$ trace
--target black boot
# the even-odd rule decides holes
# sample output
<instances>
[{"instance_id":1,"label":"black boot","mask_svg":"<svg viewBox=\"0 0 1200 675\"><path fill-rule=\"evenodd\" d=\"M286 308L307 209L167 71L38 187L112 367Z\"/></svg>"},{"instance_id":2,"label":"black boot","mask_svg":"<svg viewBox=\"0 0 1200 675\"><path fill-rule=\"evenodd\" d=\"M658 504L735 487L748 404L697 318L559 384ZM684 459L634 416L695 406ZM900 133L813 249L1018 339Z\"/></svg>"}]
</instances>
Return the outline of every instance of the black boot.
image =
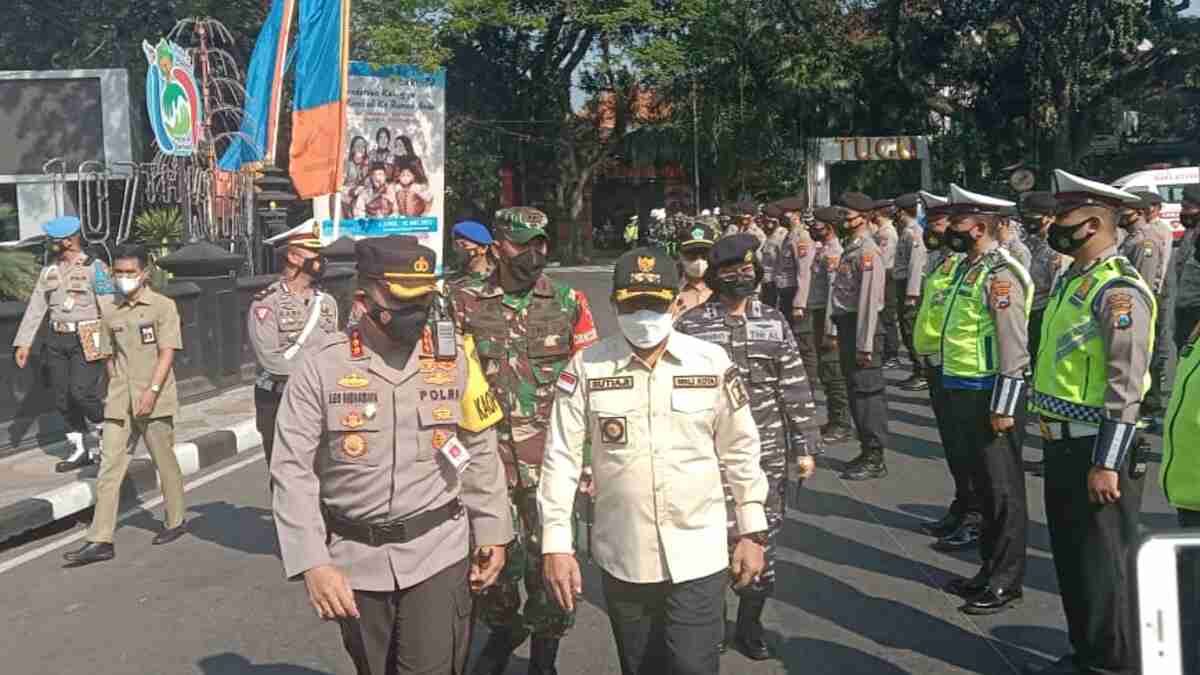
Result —
<instances>
[{"instance_id":1,"label":"black boot","mask_svg":"<svg viewBox=\"0 0 1200 675\"><path fill-rule=\"evenodd\" d=\"M528 675L557 675L556 664L557 654L560 642L558 638L534 637L531 642L530 659Z\"/></svg>"},{"instance_id":2,"label":"black boot","mask_svg":"<svg viewBox=\"0 0 1200 675\"><path fill-rule=\"evenodd\" d=\"M762 613L765 606L766 598L750 598L744 597L739 600L736 628L736 644L745 656L753 660L760 661L770 659L772 654L764 638L764 630L761 620Z\"/></svg>"},{"instance_id":3,"label":"black boot","mask_svg":"<svg viewBox=\"0 0 1200 675\"><path fill-rule=\"evenodd\" d=\"M508 663L512 653L528 636L528 632L523 627L516 629L509 627L494 627L472 671L472 675L502 675L507 669Z\"/></svg>"},{"instance_id":4,"label":"black boot","mask_svg":"<svg viewBox=\"0 0 1200 675\"><path fill-rule=\"evenodd\" d=\"M884 462L882 449L872 449L864 451L861 462L852 462L852 466L848 466L841 477L846 480L857 481L862 481L882 478L887 476L887 469Z\"/></svg>"}]
</instances>

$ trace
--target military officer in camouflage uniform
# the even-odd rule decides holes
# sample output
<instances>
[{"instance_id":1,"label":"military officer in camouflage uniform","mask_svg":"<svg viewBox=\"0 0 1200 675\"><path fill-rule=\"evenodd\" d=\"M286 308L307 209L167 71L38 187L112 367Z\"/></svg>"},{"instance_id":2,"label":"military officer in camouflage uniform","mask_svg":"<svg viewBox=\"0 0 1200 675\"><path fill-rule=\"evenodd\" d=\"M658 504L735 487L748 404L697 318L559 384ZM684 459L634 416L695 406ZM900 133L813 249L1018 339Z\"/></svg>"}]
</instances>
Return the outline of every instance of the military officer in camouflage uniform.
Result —
<instances>
[{"instance_id":1,"label":"military officer in camouflage uniform","mask_svg":"<svg viewBox=\"0 0 1200 675\"><path fill-rule=\"evenodd\" d=\"M100 319L105 310L112 308L112 283L106 263L89 257L83 250L79 218L65 215L42 225L54 260L39 275L13 342L15 363L22 370L27 364L31 347L45 317L49 313L49 325L42 347L42 356L57 410L63 418L72 452L68 459L57 464L56 472L69 472L95 462L91 453L99 453L100 428L103 423L105 365L99 349ZM92 436L93 451L89 451L84 442L85 436Z\"/></svg>"},{"instance_id":2,"label":"military officer in camouflage uniform","mask_svg":"<svg viewBox=\"0 0 1200 675\"><path fill-rule=\"evenodd\" d=\"M1200 183L1185 187L1181 206L1180 223L1186 231L1178 249L1172 254L1171 267L1175 290L1174 299L1174 339L1177 349L1181 350L1197 323L1200 323L1200 262L1195 251L1200 250L1196 240L1200 237Z\"/></svg>"},{"instance_id":3,"label":"military officer in camouflage uniform","mask_svg":"<svg viewBox=\"0 0 1200 675\"><path fill-rule=\"evenodd\" d=\"M356 243L358 283L365 312L358 324L342 332L318 336L292 373L279 410L275 453L271 460L274 514L285 576L304 580L313 609L322 619L339 621L346 649L359 675L463 673L468 652L472 593L481 593L498 578L513 530L495 429L502 413L480 370L470 338L460 338L438 309L435 253L409 236L364 239Z\"/></svg>"},{"instance_id":4,"label":"military officer in camouflage uniform","mask_svg":"<svg viewBox=\"0 0 1200 675\"><path fill-rule=\"evenodd\" d=\"M912 375L898 386L909 391L922 390L928 386L922 367L913 348L913 329L920 301L922 280L927 256L921 224L916 217L920 196L914 192L898 196L895 201L901 226L895 254L895 260L891 273L894 282L900 334L913 365Z\"/></svg>"},{"instance_id":5,"label":"military officer in camouflage uniform","mask_svg":"<svg viewBox=\"0 0 1200 675\"><path fill-rule=\"evenodd\" d=\"M671 306L673 317L678 318L692 308L702 304L710 298L712 293L705 280L705 275L708 265L708 257L716 237L715 224L701 220L681 225L678 235L680 259L683 277L679 291Z\"/></svg>"},{"instance_id":6,"label":"military officer in camouflage uniform","mask_svg":"<svg viewBox=\"0 0 1200 675\"><path fill-rule=\"evenodd\" d=\"M1120 225L1128 234L1118 249L1119 254L1127 258L1154 292L1156 299L1161 298L1167 274L1170 250L1147 219L1153 206L1143 193L1139 193L1139 201L1122 207ZM1151 365L1151 385L1142 402L1141 413L1150 421L1163 411L1162 390L1162 373L1160 369L1165 363L1152 358ZM1167 305L1159 304L1165 315Z\"/></svg>"},{"instance_id":7,"label":"military officer in camouflage uniform","mask_svg":"<svg viewBox=\"0 0 1200 675\"><path fill-rule=\"evenodd\" d=\"M585 295L545 276L548 219L543 212L526 206L501 209L495 218L493 253L499 264L491 277L482 283L464 286L454 290L453 303L459 330L474 337L484 372L500 403L505 418L498 427L501 457L506 467L511 499L517 514L518 538L510 549L511 561L498 584L481 598L481 618L493 629L474 672L479 675L503 674L512 651L532 632L530 675L554 672L559 640L574 623L574 615L564 612L545 591L541 566L540 519L535 504L555 380L572 355L597 341L597 334ZM519 585L523 577L528 598L522 616Z\"/></svg>"},{"instance_id":8,"label":"military officer in camouflage uniform","mask_svg":"<svg viewBox=\"0 0 1200 675\"><path fill-rule=\"evenodd\" d=\"M875 201L863 193L849 192L841 196L840 205L848 211L841 227L843 238L848 242L830 286L829 309L825 330L832 344L838 345L841 368L847 380L851 411L862 452L846 466L843 478L850 480L866 480L885 477L887 473L883 450L887 442L887 418L886 381L882 372L882 352L883 330L879 317L884 305L885 272L880 250L870 235L867 214L875 208Z\"/></svg>"},{"instance_id":9,"label":"military officer in camouflage uniform","mask_svg":"<svg viewBox=\"0 0 1200 675\"><path fill-rule=\"evenodd\" d=\"M285 247L282 253L283 270L279 278L254 296L247 315L247 333L257 361L257 376L255 386L255 413L256 428L260 433L268 467L273 450L276 416L290 372L306 349L321 342L320 337L338 330L338 306L333 297L321 291L318 285L326 270L326 262L320 252L322 247L317 223L311 219L294 228L263 242Z\"/></svg>"},{"instance_id":10,"label":"military officer in camouflage uniform","mask_svg":"<svg viewBox=\"0 0 1200 675\"><path fill-rule=\"evenodd\" d=\"M796 464L799 477L809 477L816 467L812 458L820 449L813 396L786 316L753 297L764 271L755 254L757 242L751 235L741 234L722 239L714 246L710 258L708 281L716 293L709 301L683 315L675 326L677 331L722 346L737 368L748 390L752 410L762 444L761 464L771 486L766 506L769 529L765 568L758 580L740 592L736 641L747 656L758 661L771 657L763 635L761 615L775 584L775 539L782 525L789 462ZM737 546L738 532L730 512L730 547ZM727 503L732 503L732 494L727 491Z\"/></svg>"}]
</instances>

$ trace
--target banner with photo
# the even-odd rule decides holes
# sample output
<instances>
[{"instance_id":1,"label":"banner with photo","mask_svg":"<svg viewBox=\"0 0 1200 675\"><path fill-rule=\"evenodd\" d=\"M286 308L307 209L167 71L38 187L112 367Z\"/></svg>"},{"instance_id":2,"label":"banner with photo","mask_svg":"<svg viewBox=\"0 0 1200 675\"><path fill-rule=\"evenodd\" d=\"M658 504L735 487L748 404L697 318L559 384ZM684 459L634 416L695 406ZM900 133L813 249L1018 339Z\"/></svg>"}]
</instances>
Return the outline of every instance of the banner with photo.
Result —
<instances>
[{"instance_id":1,"label":"banner with photo","mask_svg":"<svg viewBox=\"0 0 1200 675\"><path fill-rule=\"evenodd\" d=\"M443 259L441 247L444 224L445 147L445 70L430 72L406 65L374 67L364 62L351 62L349 71L345 179L340 195L342 211L339 235L358 238L397 235L413 235L438 253L439 270ZM333 239L333 221L323 222L323 238L327 241Z\"/></svg>"}]
</instances>

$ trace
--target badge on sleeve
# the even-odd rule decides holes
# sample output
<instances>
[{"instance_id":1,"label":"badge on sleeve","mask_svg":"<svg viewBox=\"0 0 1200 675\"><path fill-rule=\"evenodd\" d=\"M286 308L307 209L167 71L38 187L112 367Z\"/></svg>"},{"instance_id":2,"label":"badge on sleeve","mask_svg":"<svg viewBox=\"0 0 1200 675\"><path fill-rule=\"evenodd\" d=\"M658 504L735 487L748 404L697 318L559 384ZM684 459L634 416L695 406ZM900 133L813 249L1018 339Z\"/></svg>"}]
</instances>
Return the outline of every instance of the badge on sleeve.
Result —
<instances>
[{"instance_id":1,"label":"badge on sleeve","mask_svg":"<svg viewBox=\"0 0 1200 675\"><path fill-rule=\"evenodd\" d=\"M1113 293L1107 297L1105 307L1107 312L1111 314L1114 329L1127 329L1133 325L1132 316L1133 302L1131 294L1126 293Z\"/></svg>"},{"instance_id":2,"label":"badge on sleeve","mask_svg":"<svg viewBox=\"0 0 1200 675\"><path fill-rule=\"evenodd\" d=\"M749 397L739 372L736 366L732 366L724 373L724 380L726 392L730 399L733 410L738 410L745 406L749 401Z\"/></svg>"},{"instance_id":3,"label":"badge on sleeve","mask_svg":"<svg viewBox=\"0 0 1200 675\"><path fill-rule=\"evenodd\" d=\"M439 450L441 454L459 473L463 472L466 466L471 461L471 455L461 443L456 436L446 441Z\"/></svg>"},{"instance_id":4,"label":"badge on sleeve","mask_svg":"<svg viewBox=\"0 0 1200 675\"><path fill-rule=\"evenodd\" d=\"M139 325L139 330L141 339L141 343L145 345L154 344L157 342L156 331L153 323Z\"/></svg>"},{"instance_id":5,"label":"badge on sleeve","mask_svg":"<svg viewBox=\"0 0 1200 675\"><path fill-rule=\"evenodd\" d=\"M599 419L599 428L602 442L608 444L624 444L627 442L626 433L627 426L625 417L604 417Z\"/></svg>"},{"instance_id":6,"label":"badge on sleeve","mask_svg":"<svg viewBox=\"0 0 1200 675\"><path fill-rule=\"evenodd\" d=\"M1011 304L1011 300L1010 296L1012 284L1008 281L1000 280L996 280L992 282L989 293L993 308L996 310L1003 310L1008 308Z\"/></svg>"}]
</instances>

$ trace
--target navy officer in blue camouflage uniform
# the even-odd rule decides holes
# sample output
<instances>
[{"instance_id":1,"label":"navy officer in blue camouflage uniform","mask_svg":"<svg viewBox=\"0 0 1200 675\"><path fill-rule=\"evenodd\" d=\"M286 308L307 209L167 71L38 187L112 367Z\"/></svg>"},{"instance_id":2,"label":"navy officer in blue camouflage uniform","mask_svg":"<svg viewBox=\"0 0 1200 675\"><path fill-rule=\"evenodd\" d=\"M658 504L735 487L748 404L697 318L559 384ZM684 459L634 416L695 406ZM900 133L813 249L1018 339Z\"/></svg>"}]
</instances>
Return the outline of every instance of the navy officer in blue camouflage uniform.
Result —
<instances>
[{"instance_id":1,"label":"navy officer in blue camouflage uniform","mask_svg":"<svg viewBox=\"0 0 1200 675\"><path fill-rule=\"evenodd\" d=\"M775 586L774 560L777 535L782 526L788 462L794 462L799 479L811 476L815 467L813 455L820 451L820 436L812 391L787 316L758 299L756 292L765 272L756 254L760 242L753 234L742 233L719 239L710 253L706 282L715 294L706 302L679 317L675 330L722 346L739 370L748 390L752 412L761 440L761 464L771 488L765 505L768 529L764 571L755 582L738 591L740 597L735 642L749 658L760 661L772 655L763 637L762 612ZM737 545L735 520L730 514L730 547ZM733 500L726 486L727 505Z\"/></svg>"}]
</instances>

